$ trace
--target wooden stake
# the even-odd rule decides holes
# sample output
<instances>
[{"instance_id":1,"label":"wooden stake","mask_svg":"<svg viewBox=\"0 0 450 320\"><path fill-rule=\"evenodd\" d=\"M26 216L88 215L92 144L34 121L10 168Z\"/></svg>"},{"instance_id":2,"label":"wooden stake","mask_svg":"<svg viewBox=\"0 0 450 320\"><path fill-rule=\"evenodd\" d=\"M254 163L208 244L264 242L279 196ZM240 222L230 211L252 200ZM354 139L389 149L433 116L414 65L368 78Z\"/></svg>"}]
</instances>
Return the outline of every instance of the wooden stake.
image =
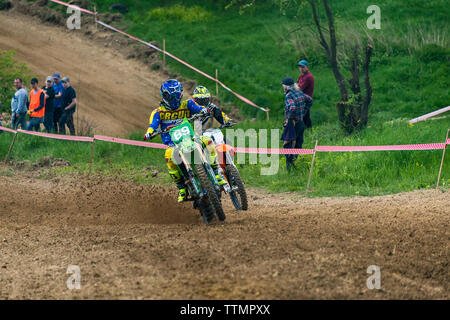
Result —
<instances>
[{"instance_id":1,"label":"wooden stake","mask_svg":"<svg viewBox=\"0 0 450 320\"><path fill-rule=\"evenodd\" d=\"M217 81L216 84L216 97L220 96L219 95L219 90L218 83ZM216 69L216 80L218 81L218 69Z\"/></svg>"},{"instance_id":2,"label":"wooden stake","mask_svg":"<svg viewBox=\"0 0 450 320\"><path fill-rule=\"evenodd\" d=\"M95 150L95 137L92 142L91 153L90 165L89 170L89 176L91 173L93 163L93 159Z\"/></svg>"},{"instance_id":3,"label":"wooden stake","mask_svg":"<svg viewBox=\"0 0 450 320\"><path fill-rule=\"evenodd\" d=\"M450 129L448 129L446 136L446 138L443 151L442 158L439 171L436 187L437 190L439 188L440 180L441 175L444 161L445 157L446 150L448 137L449 137L449 133Z\"/></svg>"},{"instance_id":4,"label":"wooden stake","mask_svg":"<svg viewBox=\"0 0 450 320\"><path fill-rule=\"evenodd\" d=\"M166 65L166 42L164 38L163 41L163 64Z\"/></svg>"},{"instance_id":5,"label":"wooden stake","mask_svg":"<svg viewBox=\"0 0 450 320\"><path fill-rule=\"evenodd\" d=\"M267 121L270 121L270 116L269 115L270 109L267 109L266 113L267 119Z\"/></svg>"},{"instance_id":6,"label":"wooden stake","mask_svg":"<svg viewBox=\"0 0 450 320\"><path fill-rule=\"evenodd\" d=\"M4 164L6 165L8 159L10 155L14 145L18 132L16 131L13 138L12 142L11 142L9 150L6 157L5 156Z\"/></svg>"},{"instance_id":7,"label":"wooden stake","mask_svg":"<svg viewBox=\"0 0 450 320\"><path fill-rule=\"evenodd\" d=\"M95 29L97 32L97 14L96 5L94 5L94 9L95 15L94 14L95 22Z\"/></svg>"},{"instance_id":8,"label":"wooden stake","mask_svg":"<svg viewBox=\"0 0 450 320\"><path fill-rule=\"evenodd\" d=\"M311 179L313 168L315 160L317 146L318 144L318 140L316 140L316 142L313 155L312 161L309 174L306 190L306 193L308 193Z\"/></svg>"}]
</instances>

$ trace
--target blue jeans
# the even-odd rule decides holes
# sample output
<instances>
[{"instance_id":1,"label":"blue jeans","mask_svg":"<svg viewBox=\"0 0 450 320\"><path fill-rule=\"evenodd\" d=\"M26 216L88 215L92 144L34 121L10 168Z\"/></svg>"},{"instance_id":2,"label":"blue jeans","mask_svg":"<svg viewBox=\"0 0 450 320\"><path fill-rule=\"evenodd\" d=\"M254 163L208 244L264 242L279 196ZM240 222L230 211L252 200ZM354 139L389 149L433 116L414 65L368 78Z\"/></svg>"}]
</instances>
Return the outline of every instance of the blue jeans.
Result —
<instances>
[{"instance_id":1,"label":"blue jeans","mask_svg":"<svg viewBox=\"0 0 450 320\"><path fill-rule=\"evenodd\" d=\"M22 129L24 130L28 128L27 127L26 112L23 113L19 113L18 115L20 116L15 116L18 114L14 113L12 114L11 123L11 128L14 129L18 129L20 123Z\"/></svg>"},{"instance_id":2,"label":"blue jeans","mask_svg":"<svg viewBox=\"0 0 450 320\"><path fill-rule=\"evenodd\" d=\"M45 128L48 133L54 132L54 125L53 120L54 122L53 116L54 118L53 111L54 110L50 111L45 110L44 123Z\"/></svg>"},{"instance_id":3,"label":"blue jeans","mask_svg":"<svg viewBox=\"0 0 450 320\"><path fill-rule=\"evenodd\" d=\"M38 132L39 130L40 132L40 125L43 121L43 117L31 117L27 129L28 131L32 131L33 130Z\"/></svg>"}]
</instances>

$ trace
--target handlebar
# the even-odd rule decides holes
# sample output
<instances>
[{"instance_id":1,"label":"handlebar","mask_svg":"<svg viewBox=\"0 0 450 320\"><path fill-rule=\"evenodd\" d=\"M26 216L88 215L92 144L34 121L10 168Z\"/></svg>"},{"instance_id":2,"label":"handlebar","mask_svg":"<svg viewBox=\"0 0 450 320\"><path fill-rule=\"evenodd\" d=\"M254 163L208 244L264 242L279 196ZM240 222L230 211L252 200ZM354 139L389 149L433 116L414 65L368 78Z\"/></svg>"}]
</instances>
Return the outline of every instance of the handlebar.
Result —
<instances>
[{"instance_id":1,"label":"handlebar","mask_svg":"<svg viewBox=\"0 0 450 320\"><path fill-rule=\"evenodd\" d=\"M153 139L154 138L158 135L166 133L170 131L173 127L177 126L182 123L185 119L180 119L170 126L164 129L165 130L158 129L154 131L149 140ZM189 122L192 121L202 118L202 120L206 120L210 118L211 118L212 114L209 112L207 113L198 113L193 115L189 118L187 119ZM224 124L219 127L219 129L228 128L233 126L237 124L237 123L231 120L229 122ZM143 138L147 140L145 137Z\"/></svg>"},{"instance_id":2,"label":"handlebar","mask_svg":"<svg viewBox=\"0 0 450 320\"><path fill-rule=\"evenodd\" d=\"M230 120L229 122L224 124L219 127L219 129L222 129L232 127L236 125L237 123L233 121Z\"/></svg>"},{"instance_id":3,"label":"handlebar","mask_svg":"<svg viewBox=\"0 0 450 320\"><path fill-rule=\"evenodd\" d=\"M158 135L166 133L170 131L173 127L177 126L183 122L184 120L185 119L180 119L177 121L163 130L159 129L158 129L154 131L149 140L153 139L154 138ZM197 113L186 119L189 121L197 120L199 118L205 119L209 119L211 117L211 113Z\"/></svg>"}]
</instances>

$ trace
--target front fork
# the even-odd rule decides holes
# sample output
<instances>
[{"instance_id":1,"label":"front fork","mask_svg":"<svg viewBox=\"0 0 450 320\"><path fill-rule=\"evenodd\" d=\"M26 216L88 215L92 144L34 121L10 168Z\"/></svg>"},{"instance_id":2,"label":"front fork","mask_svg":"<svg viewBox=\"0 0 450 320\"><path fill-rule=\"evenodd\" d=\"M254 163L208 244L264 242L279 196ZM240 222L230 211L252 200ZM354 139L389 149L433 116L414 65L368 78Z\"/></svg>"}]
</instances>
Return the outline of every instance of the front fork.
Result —
<instances>
[{"instance_id":1,"label":"front fork","mask_svg":"<svg viewBox=\"0 0 450 320\"><path fill-rule=\"evenodd\" d=\"M203 148L201 148L199 143L196 143L196 150L199 155L200 155L200 159L202 162L204 168L210 179L213 183L214 187L216 191L220 191L220 187L215 174L205 155L206 152L208 152L207 150L203 152Z\"/></svg>"},{"instance_id":2,"label":"front fork","mask_svg":"<svg viewBox=\"0 0 450 320\"><path fill-rule=\"evenodd\" d=\"M189 182L185 184L188 186L188 189L191 189L189 193L190 193L192 197L195 193L199 198L203 198L205 194L198 184L198 183L196 179L192 168L189 161L188 162L184 154L179 150L178 149L178 154L182 163L179 166L182 176L186 176ZM186 172L184 172L182 167L183 165Z\"/></svg>"}]
</instances>

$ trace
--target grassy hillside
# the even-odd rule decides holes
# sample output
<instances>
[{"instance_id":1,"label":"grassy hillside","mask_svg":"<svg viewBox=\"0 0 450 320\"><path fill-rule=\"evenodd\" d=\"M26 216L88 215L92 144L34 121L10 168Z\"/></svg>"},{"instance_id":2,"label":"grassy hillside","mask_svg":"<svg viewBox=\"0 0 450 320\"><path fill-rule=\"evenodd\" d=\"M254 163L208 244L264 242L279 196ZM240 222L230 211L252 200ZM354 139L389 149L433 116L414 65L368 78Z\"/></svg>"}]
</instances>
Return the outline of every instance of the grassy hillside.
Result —
<instances>
[{"instance_id":1,"label":"grassy hillside","mask_svg":"<svg viewBox=\"0 0 450 320\"><path fill-rule=\"evenodd\" d=\"M435 187L442 151L431 151L350 152L342 153L318 153L312 179L310 196L324 196L377 195ZM421 123L411 126L401 121L394 121L374 126L351 137L345 136L336 125L328 124L315 129L306 139L305 148L314 148L314 139L319 139L322 145L369 145L443 142L448 121L441 119ZM95 143L94 174L116 175L132 179L138 183L170 183L170 179L166 172L163 150L159 150L127 146L98 141ZM87 143L60 141L19 134L12 156L15 163L31 170L37 170L47 157L60 158L70 161L71 166L53 169L51 173L88 173L91 145ZM264 176L260 174L262 165L239 165L240 172L248 186L265 189L273 192L296 191L304 193L312 155L304 155L297 160L297 170L291 174L286 171L284 157L280 157L280 169L276 175ZM6 155L12 138L12 134L3 132L0 136L0 155ZM450 188L450 161L446 161L442 174L441 187ZM267 124L263 123L242 123L242 127L264 128ZM0 175L21 174L9 169L2 169ZM131 134L130 139L141 140L142 133ZM151 173L155 169L160 170L162 174L152 177Z\"/></svg>"},{"instance_id":2,"label":"grassy hillside","mask_svg":"<svg viewBox=\"0 0 450 320\"><path fill-rule=\"evenodd\" d=\"M256 11L240 15L237 9L223 10L224 1L122 1L131 8L122 24L129 26L128 31L146 40L161 41L166 38L167 50L213 76L219 68L219 78L230 87L262 106L272 108L271 117L280 117L281 111L282 92L279 83L284 76L298 77L296 62L303 57L309 59L316 83L313 119L316 123L336 120L334 102L339 99L337 87L321 49L306 30L287 34L301 23L309 23L311 19L308 7L297 17L292 14L282 15L278 9L269 5L263 5ZM377 2L381 9L382 19L381 30L367 30L365 26L367 17L366 8L373 3L368 1L341 0L332 2L338 28L338 36L343 46L355 35L367 33L375 40L375 51L371 68L374 93L371 109L372 121L416 116L446 105L450 102L448 74L450 70L448 34L448 3L444 0L427 1L383 0ZM169 58L169 67L186 77L195 79L213 89L214 83ZM240 107L246 115L252 117L261 113L222 90L219 95L226 101L231 101ZM99 11L106 12L114 0L99 2Z\"/></svg>"}]
</instances>

